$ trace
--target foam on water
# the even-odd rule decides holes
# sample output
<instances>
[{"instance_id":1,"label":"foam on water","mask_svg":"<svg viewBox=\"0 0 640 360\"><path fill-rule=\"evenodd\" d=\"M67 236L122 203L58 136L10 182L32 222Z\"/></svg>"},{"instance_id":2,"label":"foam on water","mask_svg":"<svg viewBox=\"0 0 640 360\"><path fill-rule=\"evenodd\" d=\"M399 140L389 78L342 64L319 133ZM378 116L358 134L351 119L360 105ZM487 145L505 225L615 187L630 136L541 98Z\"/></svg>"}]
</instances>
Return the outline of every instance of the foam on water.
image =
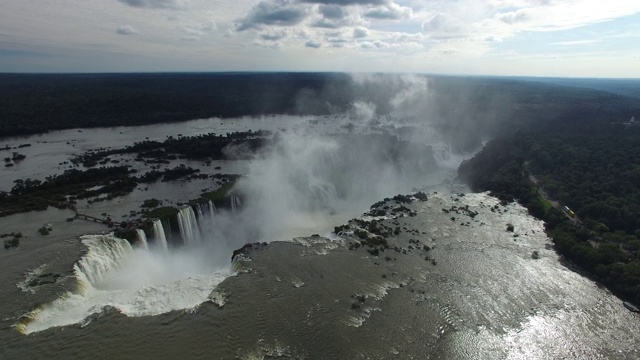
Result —
<instances>
[{"instance_id":1,"label":"foam on water","mask_svg":"<svg viewBox=\"0 0 640 360\"><path fill-rule=\"evenodd\" d=\"M112 307L128 317L156 315L176 310L192 309L204 302L214 300L219 304L225 302L218 296L211 297L212 292L218 284L231 274L231 268L215 268L207 260L206 252L201 249L188 249L169 253L162 251L148 251L141 249L133 249L129 243L111 235L88 235L82 237L82 241L87 247L87 252L73 268L77 282L77 289L73 292L68 292L53 302L43 305L24 316L23 320L16 326L18 331L28 334L54 327L83 323L93 315L99 314L107 307Z\"/></svg>"},{"instance_id":2,"label":"foam on water","mask_svg":"<svg viewBox=\"0 0 640 360\"><path fill-rule=\"evenodd\" d=\"M17 287L21 289L22 291L31 293L35 293L35 288L29 285L40 276L48 266L47 264L43 264L34 269L28 270L25 274L25 279L17 284Z\"/></svg>"}]
</instances>

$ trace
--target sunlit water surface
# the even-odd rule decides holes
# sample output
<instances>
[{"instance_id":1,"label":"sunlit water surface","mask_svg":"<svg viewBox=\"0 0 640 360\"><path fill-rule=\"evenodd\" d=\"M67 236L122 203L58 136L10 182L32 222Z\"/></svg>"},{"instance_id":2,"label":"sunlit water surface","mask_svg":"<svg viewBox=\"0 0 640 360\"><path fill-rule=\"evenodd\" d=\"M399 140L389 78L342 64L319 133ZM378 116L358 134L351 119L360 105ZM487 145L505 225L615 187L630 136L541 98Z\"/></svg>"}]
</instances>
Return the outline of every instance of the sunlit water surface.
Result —
<instances>
[{"instance_id":1,"label":"sunlit water surface","mask_svg":"<svg viewBox=\"0 0 640 360\"><path fill-rule=\"evenodd\" d=\"M7 230L29 233L17 251L3 253L2 298L6 299L2 319L2 358L244 358L444 358L451 359L540 358L638 358L640 321L637 316L627 311L616 297L560 264L540 222L528 216L523 208L512 205L492 210L498 201L485 194L452 195L447 192L429 193L429 201L410 204L419 216L384 220L392 227L401 226L402 232L388 241L400 251L388 250L376 258L363 249L347 250L351 237L330 235L330 229L361 213L378 198L361 197L330 203L332 211L307 211L294 205L304 202L286 187L270 193L245 183L266 199L241 218L220 216L202 225L197 245L163 248L151 238L146 250L107 235L75 236L100 232L97 227L82 223L66 225L63 211L23 214L1 219ZM158 126L58 132L25 141L34 143L26 160L38 162L1 173L4 187L15 178L48 174L65 168L59 164L75 153L74 145L85 150L102 140L101 146L125 146L138 139L211 132L216 119ZM166 193L175 202L198 196L202 183L188 184L162 184L113 202L103 202L88 210L125 213L143 199ZM301 235L291 242L275 242L251 254L252 260L230 265L231 250L243 245L232 240L247 234L233 232L259 213L272 213L256 223L266 240L284 240ZM289 154L304 154L295 138L280 153L257 162L228 166L246 174L256 173L277 184L283 171L268 172L284 160L305 170L305 157L294 159ZM307 118L277 120L243 119L216 131L274 129L294 121L306 126ZM432 186L453 177L457 160L439 159L437 168L415 186ZM27 284L48 271L64 275L54 284L32 287ZM46 221L54 223L54 232L50 238L37 238L33 228ZM325 133L338 132L345 120L317 120ZM479 214L474 218L441 211L467 205ZM316 143L319 153L331 151L333 143ZM408 183L400 181L389 192L407 190ZM331 238L302 238L315 233ZM515 225L515 233L506 232L507 224ZM540 259L531 259L533 250L540 252ZM377 191L376 182L368 184Z\"/></svg>"}]
</instances>

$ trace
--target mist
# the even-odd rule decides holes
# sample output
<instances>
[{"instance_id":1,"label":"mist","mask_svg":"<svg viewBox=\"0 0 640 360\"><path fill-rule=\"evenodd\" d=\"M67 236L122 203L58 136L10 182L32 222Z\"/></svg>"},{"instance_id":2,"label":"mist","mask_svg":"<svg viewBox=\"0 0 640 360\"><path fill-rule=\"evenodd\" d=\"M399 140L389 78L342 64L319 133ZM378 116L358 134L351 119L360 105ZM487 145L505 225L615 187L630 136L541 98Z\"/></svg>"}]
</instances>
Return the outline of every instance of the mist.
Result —
<instances>
[{"instance_id":1,"label":"mist","mask_svg":"<svg viewBox=\"0 0 640 360\"><path fill-rule=\"evenodd\" d=\"M320 131L316 120L308 121L305 126L275 132L262 150L250 162L246 173L236 183L231 192L237 202L235 209L208 209L189 220L194 223L191 239L170 243L168 248L161 247L157 238L149 237L149 250L132 248L126 241L107 236L85 239L88 251L75 268L78 290L34 311L22 331L26 333L79 322L110 307L128 316L152 315L174 310L191 309L210 299L217 285L233 273L232 252L248 243L259 242L286 241L296 237L318 234L331 238L333 228L361 215L374 203L384 198L449 183L454 179L458 164L474 152L453 151L456 141L453 136L463 138L465 134L444 133L439 126L443 120L431 106L436 97L428 79L422 76L357 75L353 77L349 107L327 119L330 126ZM316 103L338 109L325 99L317 99ZM229 153L244 151L241 146L227 149Z\"/></svg>"}]
</instances>

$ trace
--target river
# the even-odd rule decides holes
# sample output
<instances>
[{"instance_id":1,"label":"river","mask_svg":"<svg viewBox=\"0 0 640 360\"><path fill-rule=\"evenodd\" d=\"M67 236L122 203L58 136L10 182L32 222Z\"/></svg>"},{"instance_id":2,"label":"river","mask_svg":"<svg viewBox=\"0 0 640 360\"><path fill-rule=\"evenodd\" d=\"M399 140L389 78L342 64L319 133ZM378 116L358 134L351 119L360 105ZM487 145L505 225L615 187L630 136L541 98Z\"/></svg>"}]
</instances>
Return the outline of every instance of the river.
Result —
<instances>
[{"instance_id":1,"label":"river","mask_svg":"<svg viewBox=\"0 0 640 360\"><path fill-rule=\"evenodd\" d=\"M54 209L0 218L2 231L25 233L18 248L1 252L2 343L1 359L38 358L154 359L163 358L268 359L389 359L522 359L634 359L640 357L640 318L623 307L620 300L593 282L562 266L541 224L518 205L503 206L488 194L463 194L447 185L456 176L454 155L436 156L435 167L420 175L408 170L401 179L384 161L364 161L360 153L330 139L335 133L345 133L345 125L354 120L344 116L322 118L277 116L257 119L206 119L183 123L136 127L64 131L18 139L4 139L0 145L33 144L16 150L28 156L21 164L2 170L0 188L8 191L13 180L27 177L40 178L63 171L72 155L100 147L122 147L141 140L219 132L286 129L280 148L250 161L229 163L218 171L245 174L244 189L254 195L239 213L198 218L200 233L194 245L161 250L151 238L148 251L102 233L106 228L88 221L65 222L70 211ZM375 218L365 214L361 219L400 229L387 239L391 248L375 256L364 247L353 249L358 237L349 231L337 237L331 229L363 214L373 202L415 188L426 188L428 201L415 200L394 216ZM196 197L208 185L205 181L160 183L111 201L83 205L85 211L123 216L152 196L174 203ZM247 258L231 266L231 251L242 246L243 228L256 227L268 245L250 252ZM384 124L356 127L356 132L396 131ZM447 149L427 128L422 139L438 149ZM48 285L28 286L34 279L53 279L49 274L61 275ZM53 232L45 237L35 232L44 223L52 224ZM325 207L309 207L308 192ZM312 135L296 133L295 128L313 129ZM300 171L306 175L300 188ZM349 196L337 196L346 188ZM389 208L400 206L389 200ZM352 163L351 155L362 164Z\"/></svg>"}]
</instances>

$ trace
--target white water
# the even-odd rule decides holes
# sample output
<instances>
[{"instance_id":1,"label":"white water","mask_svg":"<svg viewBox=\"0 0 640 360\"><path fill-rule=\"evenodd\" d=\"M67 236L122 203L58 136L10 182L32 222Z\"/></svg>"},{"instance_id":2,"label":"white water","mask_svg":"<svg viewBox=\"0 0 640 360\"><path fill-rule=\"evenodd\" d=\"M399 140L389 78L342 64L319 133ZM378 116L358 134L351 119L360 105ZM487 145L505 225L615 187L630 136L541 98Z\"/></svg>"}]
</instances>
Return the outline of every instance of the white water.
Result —
<instances>
[{"instance_id":1,"label":"white water","mask_svg":"<svg viewBox=\"0 0 640 360\"><path fill-rule=\"evenodd\" d=\"M213 219L217 211L215 205L212 200L209 200L208 202L208 206L210 217Z\"/></svg>"},{"instance_id":2,"label":"white water","mask_svg":"<svg viewBox=\"0 0 640 360\"><path fill-rule=\"evenodd\" d=\"M231 206L232 212L233 215L237 215L239 210L240 209L242 205L241 201L239 197L235 195L230 195Z\"/></svg>"},{"instance_id":3,"label":"white water","mask_svg":"<svg viewBox=\"0 0 640 360\"><path fill-rule=\"evenodd\" d=\"M200 230L198 224L195 214L191 206L187 206L187 207L180 209L177 216L179 225L179 229L183 240L185 245L192 246L200 242L201 236Z\"/></svg>"},{"instance_id":4,"label":"white water","mask_svg":"<svg viewBox=\"0 0 640 360\"><path fill-rule=\"evenodd\" d=\"M237 183L237 190L243 194L243 204L238 196L231 196L231 211L217 211L212 201L195 208L188 206L180 209L177 217L179 229L184 245L174 244L168 222L162 223L159 219L153 222L153 245L147 250L142 248L134 249L126 241L109 236L87 236L82 239L88 250L76 266L77 290L28 314L29 319L18 324L18 329L24 333L32 333L52 327L87 322L109 306L128 316L154 315L176 310L192 308L212 298L211 293L221 281L232 273L230 260L231 252L247 242L281 240L318 233L325 234L336 225L360 214L371 204L387 196L408 192L411 187L428 184L428 178L421 168L414 168L410 155L389 159L390 145L367 142L348 143L322 137L289 134L282 136L278 147L268 150L249 165L248 174ZM168 239L173 245L169 250Z\"/></svg>"},{"instance_id":5,"label":"white water","mask_svg":"<svg viewBox=\"0 0 640 360\"><path fill-rule=\"evenodd\" d=\"M153 221L153 225L155 244L156 242L157 246L165 250L169 249L168 248L168 244L166 238L165 231L161 221L157 219Z\"/></svg>"},{"instance_id":6,"label":"white water","mask_svg":"<svg viewBox=\"0 0 640 360\"><path fill-rule=\"evenodd\" d=\"M112 307L127 316L139 316L156 315L175 310L191 309L210 299L211 294L219 283L231 274L230 266L217 267L210 261L207 252L202 249L183 249L169 253L162 251L135 249L125 240L109 235L87 235L82 238L83 244L87 246L87 252L73 268L77 283L76 291L67 293L52 303L46 304L26 315L26 319L17 325L17 329L26 335L53 327L81 323L85 325L91 321L92 315L101 313L107 307Z\"/></svg>"},{"instance_id":7,"label":"white water","mask_svg":"<svg viewBox=\"0 0 640 360\"><path fill-rule=\"evenodd\" d=\"M146 235L145 232L141 229L136 229L137 238L140 248L141 248L145 250L149 250L149 248Z\"/></svg>"}]
</instances>

